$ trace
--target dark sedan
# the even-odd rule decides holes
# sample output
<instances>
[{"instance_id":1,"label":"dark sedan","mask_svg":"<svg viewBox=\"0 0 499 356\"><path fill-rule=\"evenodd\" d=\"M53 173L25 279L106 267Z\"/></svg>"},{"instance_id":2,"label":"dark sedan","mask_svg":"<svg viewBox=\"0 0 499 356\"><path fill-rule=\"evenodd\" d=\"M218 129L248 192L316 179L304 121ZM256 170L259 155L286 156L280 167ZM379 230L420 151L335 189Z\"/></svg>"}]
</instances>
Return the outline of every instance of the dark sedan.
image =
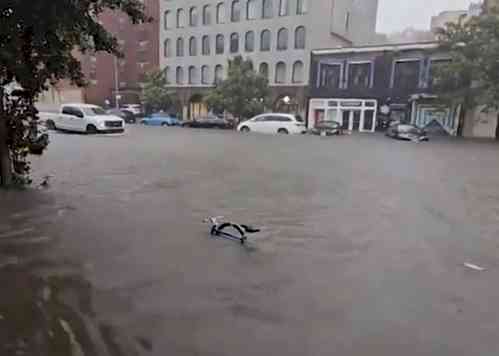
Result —
<instances>
[{"instance_id":1,"label":"dark sedan","mask_svg":"<svg viewBox=\"0 0 499 356\"><path fill-rule=\"evenodd\" d=\"M428 141L429 139L425 131L417 126L410 124L403 124L397 123L392 125L387 129L386 136L396 139L417 142Z\"/></svg>"},{"instance_id":2,"label":"dark sedan","mask_svg":"<svg viewBox=\"0 0 499 356\"><path fill-rule=\"evenodd\" d=\"M317 135L325 136L338 135L342 135L343 133L342 127L338 122L330 120L326 121L325 119L325 121L321 121L316 124L314 128L310 130L310 133Z\"/></svg>"},{"instance_id":3,"label":"dark sedan","mask_svg":"<svg viewBox=\"0 0 499 356\"><path fill-rule=\"evenodd\" d=\"M107 111L107 114L114 115L119 117L123 119L126 123L131 124L135 124L136 122L136 118L134 114L130 111L122 109L111 109Z\"/></svg>"},{"instance_id":4,"label":"dark sedan","mask_svg":"<svg viewBox=\"0 0 499 356\"><path fill-rule=\"evenodd\" d=\"M182 124L183 127L196 128L211 128L226 129L230 129L234 127L231 122L225 119L216 117L206 117L202 118L198 118L191 120L184 121Z\"/></svg>"}]
</instances>

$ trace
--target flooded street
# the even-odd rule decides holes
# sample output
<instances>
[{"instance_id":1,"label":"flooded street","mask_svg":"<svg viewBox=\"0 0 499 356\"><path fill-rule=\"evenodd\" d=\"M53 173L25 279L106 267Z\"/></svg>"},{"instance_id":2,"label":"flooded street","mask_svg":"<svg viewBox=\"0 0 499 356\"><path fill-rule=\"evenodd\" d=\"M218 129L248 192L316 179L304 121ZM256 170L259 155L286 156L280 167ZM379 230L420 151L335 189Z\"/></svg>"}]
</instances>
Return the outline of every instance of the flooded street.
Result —
<instances>
[{"instance_id":1,"label":"flooded street","mask_svg":"<svg viewBox=\"0 0 499 356\"><path fill-rule=\"evenodd\" d=\"M123 136L90 136L53 133L47 154L33 160L33 191L0 193L0 280L8 291L0 296L0 324L21 318L18 313L33 301L17 304L20 295L31 296L58 316L53 320L41 318L63 334L61 345L89 355L219 356L280 355L312 356L341 355L493 355L499 353L499 319L497 278L499 271L499 146L493 143L462 141L438 141L422 144L399 142L376 135L358 135L332 138L247 135L220 131L133 127ZM229 240L210 237L204 218L220 214L234 221L260 227L262 232L251 236L246 247ZM481 273L463 266L468 262L486 268ZM37 186L48 175L49 187ZM24 355L31 355L27 341Z\"/></svg>"}]
</instances>

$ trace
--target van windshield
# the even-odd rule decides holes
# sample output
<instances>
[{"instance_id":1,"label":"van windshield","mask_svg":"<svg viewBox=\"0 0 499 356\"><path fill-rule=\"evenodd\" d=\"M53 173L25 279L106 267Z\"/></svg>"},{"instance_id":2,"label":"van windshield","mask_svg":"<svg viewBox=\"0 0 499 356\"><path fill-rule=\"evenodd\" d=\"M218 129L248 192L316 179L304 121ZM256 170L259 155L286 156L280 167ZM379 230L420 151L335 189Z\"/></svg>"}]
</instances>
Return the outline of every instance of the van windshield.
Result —
<instances>
[{"instance_id":1,"label":"van windshield","mask_svg":"<svg viewBox=\"0 0 499 356\"><path fill-rule=\"evenodd\" d=\"M106 113L102 108L98 107L84 107L86 108L82 108L82 109L86 116L107 115L106 114Z\"/></svg>"}]
</instances>

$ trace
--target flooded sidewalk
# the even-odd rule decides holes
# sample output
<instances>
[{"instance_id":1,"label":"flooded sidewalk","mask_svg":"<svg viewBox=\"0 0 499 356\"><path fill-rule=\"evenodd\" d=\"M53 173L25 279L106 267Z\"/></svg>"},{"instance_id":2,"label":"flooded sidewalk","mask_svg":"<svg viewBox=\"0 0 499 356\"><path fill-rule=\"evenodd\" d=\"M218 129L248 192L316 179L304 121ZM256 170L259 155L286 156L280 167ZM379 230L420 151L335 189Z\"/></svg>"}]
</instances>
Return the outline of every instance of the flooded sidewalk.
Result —
<instances>
[{"instance_id":1,"label":"flooded sidewalk","mask_svg":"<svg viewBox=\"0 0 499 356\"><path fill-rule=\"evenodd\" d=\"M22 190L0 191L0 355L68 356L100 355L120 356L137 355L140 347L151 347L149 342L144 338L130 342L112 326L97 316L93 304L94 292L92 286L83 276L83 267L72 261L58 255L57 246L59 237L56 228L71 207L57 204L51 194L32 189Z\"/></svg>"}]
</instances>

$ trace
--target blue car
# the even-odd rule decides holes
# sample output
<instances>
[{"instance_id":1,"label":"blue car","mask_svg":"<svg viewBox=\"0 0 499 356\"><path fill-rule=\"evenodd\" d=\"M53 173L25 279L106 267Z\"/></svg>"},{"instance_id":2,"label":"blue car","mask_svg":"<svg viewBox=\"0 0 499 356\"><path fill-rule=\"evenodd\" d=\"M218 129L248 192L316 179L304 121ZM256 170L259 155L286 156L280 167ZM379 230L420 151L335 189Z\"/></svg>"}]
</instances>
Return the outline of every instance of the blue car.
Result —
<instances>
[{"instance_id":1,"label":"blue car","mask_svg":"<svg viewBox=\"0 0 499 356\"><path fill-rule=\"evenodd\" d=\"M166 113L160 113L162 112L153 114L152 115L141 120L141 124L149 126L176 126L180 125L180 121L177 118Z\"/></svg>"}]
</instances>

